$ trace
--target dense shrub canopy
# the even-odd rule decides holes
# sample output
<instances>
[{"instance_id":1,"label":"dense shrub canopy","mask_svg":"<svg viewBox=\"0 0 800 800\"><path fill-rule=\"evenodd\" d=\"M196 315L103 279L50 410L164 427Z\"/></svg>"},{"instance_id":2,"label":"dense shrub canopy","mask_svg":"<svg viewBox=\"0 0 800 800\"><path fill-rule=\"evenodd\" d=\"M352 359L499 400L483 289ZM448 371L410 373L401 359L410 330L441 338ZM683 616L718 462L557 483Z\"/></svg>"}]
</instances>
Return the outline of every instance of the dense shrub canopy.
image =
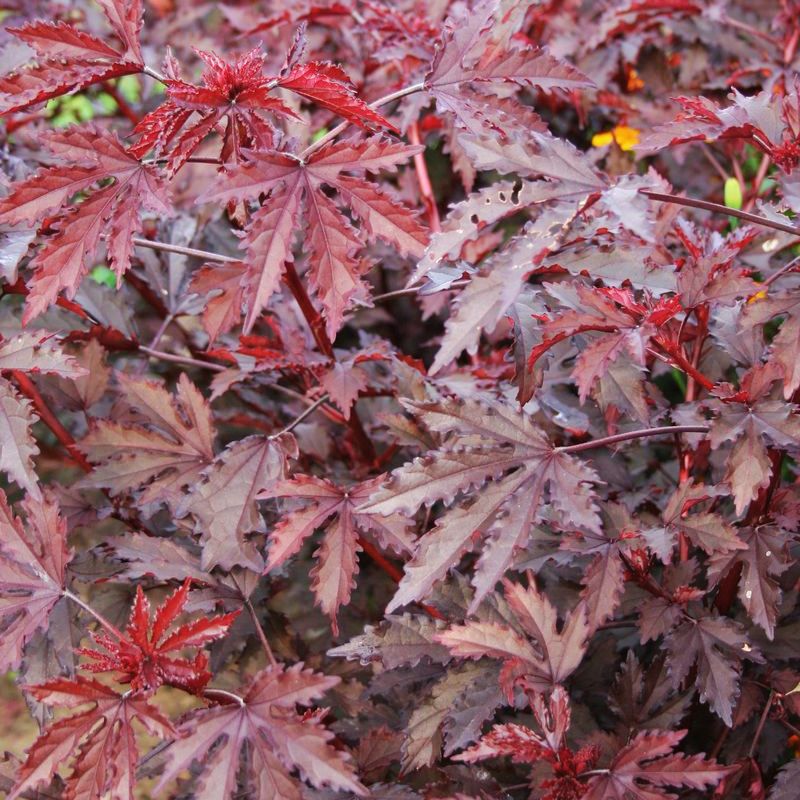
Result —
<instances>
[{"instance_id":1,"label":"dense shrub canopy","mask_svg":"<svg viewBox=\"0 0 800 800\"><path fill-rule=\"evenodd\" d=\"M286 798L626 800L795 798L800 777L800 632L798 564L800 401L800 10L797 0L389 0L214 2L179 0L21 0L0 3L0 282L0 670L13 676L30 719L0 765L0 788L10 797L80 800Z\"/></svg>"}]
</instances>

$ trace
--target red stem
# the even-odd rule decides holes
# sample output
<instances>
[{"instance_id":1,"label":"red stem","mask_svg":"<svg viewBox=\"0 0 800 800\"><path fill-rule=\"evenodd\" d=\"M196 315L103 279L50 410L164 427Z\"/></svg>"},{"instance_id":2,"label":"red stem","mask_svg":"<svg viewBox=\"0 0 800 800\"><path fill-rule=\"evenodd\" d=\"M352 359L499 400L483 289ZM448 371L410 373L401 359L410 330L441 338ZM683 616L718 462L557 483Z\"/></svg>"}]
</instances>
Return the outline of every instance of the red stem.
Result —
<instances>
[{"instance_id":1,"label":"red stem","mask_svg":"<svg viewBox=\"0 0 800 800\"><path fill-rule=\"evenodd\" d=\"M668 355L675 365L693 379L698 384L708 391L713 390L715 384L698 370L685 356L679 347L672 343L659 337L655 337L652 341Z\"/></svg>"},{"instance_id":2,"label":"red stem","mask_svg":"<svg viewBox=\"0 0 800 800\"><path fill-rule=\"evenodd\" d=\"M770 156L764 153L756 175L754 178L752 191L743 209L748 212L751 211L760 195L760 188L767 174L771 161Z\"/></svg>"},{"instance_id":3,"label":"red stem","mask_svg":"<svg viewBox=\"0 0 800 800\"><path fill-rule=\"evenodd\" d=\"M56 301L56 305L77 315L83 319L92 321L92 317L79 304L62 297L58 297ZM21 277L13 284L5 284L2 288L3 294L13 294L27 296L30 292Z\"/></svg>"},{"instance_id":4,"label":"red stem","mask_svg":"<svg viewBox=\"0 0 800 800\"><path fill-rule=\"evenodd\" d=\"M702 425L678 425L674 426L664 426L631 431L576 444L554 448L557 452L574 453L646 437L686 433L708 433L710 427Z\"/></svg>"},{"instance_id":5,"label":"red stem","mask_svg":"<svg viewBox=\"0 0 800 800\"><path fill-rule=\"evenodd\" d=\"M122 114L135 126L139 123L140 118L121 95L115 86L110 83L103 83L104 91L113 98Z\"/></svg>"},{"instance_id":6,"label":"red stem","mask_svg":"<svg viewBox=\"0 0 800 800\"><path fill-rule=\"evenodd\" d=\"M11 374L20 391L31 401L42 422L46 424L82 470L88 473L92 471L92 466L81 451L77 447L74 439L50 409L35 385L26 374L18 370L12 370Z\"/></svg>"},{"instance_id":7,"label":"red stem","mask_svg":"<svg viewBox=\"0 0 800 800\"><path fill-rule=\"evenodd\" d=\"M287 263L284 275L284 279L293 296L297 302L308 324L315 341L323 354L334 360L333 345L326 331L324 319L313 306L302 282L293 264ZM371 464L376 460L376 453L372 444L364 429L356 409L354 407L347 422L356 445L366 460Z\"/></svg>"},{"instance_id":8,"label":"red stem","mask_svg":"<svg viewBox=\"0 0 800 800\"><path fill-rule=\"evenodd\" d=\"M653 192L648 190L640 190L640 193L652 199L662 202L666 202L687 207L697 208L736 217L764 227L789 233L800 237L800 229L789 224L785 224L747 212L733 209L717 203L689 198L681 197L676 195Z\"/></svg>"},{"instance_id":9,"label":"red stem","mask_svg":"<svg viewBox=\"0 0 800 800\"><path fill-rule=\"evenodd\" d=\"M430 227L433 232L441 231L441 226L438 208L423 151L413 156L416 173L421 195L426 208ZM413 122L408 129L409 140L415 145L421 145L421 140L418 122Z\"/></svg>"},{"instance_id":10,"label":"red stem","mask_svg":"<svg viewBox=\"0 0 800 800\"><path fill-rule=\"evenodd\" d=\"M395 583L399 583L402 578L402 571L393 564L368 540L363 537L359 537L358 542L362 549ZM420 607L430 616L436 619L445 619L443 615L435 608L427 604L419 603Z\"/></svg>"}]
</instances>

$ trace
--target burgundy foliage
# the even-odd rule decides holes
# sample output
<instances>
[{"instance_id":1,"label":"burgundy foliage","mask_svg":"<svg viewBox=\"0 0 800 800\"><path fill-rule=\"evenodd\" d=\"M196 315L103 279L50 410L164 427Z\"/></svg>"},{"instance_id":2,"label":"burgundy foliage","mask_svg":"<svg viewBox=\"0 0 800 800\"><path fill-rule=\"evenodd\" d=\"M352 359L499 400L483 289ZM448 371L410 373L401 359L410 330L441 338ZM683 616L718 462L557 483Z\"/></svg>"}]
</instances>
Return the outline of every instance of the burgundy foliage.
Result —
<instances>
[{"instance_id":1,"label":"burgundy foliage","mask_svg":"<svg viewBox=\"0 0 800 800\"><path fill-rule=\"evenodd\" d=\"M800 232L800 9L798 0L230 0L9 0L0 9L0 669L13 675L30 711L31 738L0 760L0 789L8 798L329 800L334 797L581 800L794 800L800 778Z\"/></svg>"}]
</instances>

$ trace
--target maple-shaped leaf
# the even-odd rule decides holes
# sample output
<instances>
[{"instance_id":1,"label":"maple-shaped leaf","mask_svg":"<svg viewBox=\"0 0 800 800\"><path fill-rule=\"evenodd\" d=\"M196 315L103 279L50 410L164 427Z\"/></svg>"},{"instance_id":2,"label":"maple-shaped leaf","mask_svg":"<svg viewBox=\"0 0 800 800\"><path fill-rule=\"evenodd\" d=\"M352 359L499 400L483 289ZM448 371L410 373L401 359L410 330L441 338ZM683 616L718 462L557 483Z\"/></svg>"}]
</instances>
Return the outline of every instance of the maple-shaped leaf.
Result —
<instances>
[{"instance_id":1,"label":"maple-shaped leaf","mask_svg":"<svg viewBox=\"0 0 800 800\"><path fill-rule=\"evenodd\" d=\"M702 599L706 592L694 586L698 576L699 563L696 558L676 561L665 568L661 576L660 584L662 591L657 595L648 596L641 601L638 608L638 622L642 644L668 634L678 625L690 618L687 613L688 602ZM634 559L638 556L638 563L647 563L641 559L641 553L633 552Z\"/></svg>"},{"instance_id":2,"label":"maple-shaped leaf","mask_svg":"<svg viewBox=\"0 0 800 800\"><path fill-rule=\"evenodd\" d=\"M533 525L547 503L558 521L599 532L601 522L590 485L600 480L587 464L553 446L529 417L504 401L447 399L440 402L406 402L406 406L428 429L444 438L438 449L395 470L384 484L358 511L374 514L415 513L419 507L442 501L450 507L437 521L433 529L421 537L388 610L422 599L476 544L476 533L485 541L473 580L476 591L470 608L473 612L504 574L516 553L527 545Z\"/></svg>"},{"instance_id":3,"label":"maple-shaped leaf","mask_svg":"<svg viewBox=\"0 0 800 800\"><path fill-rule=\"evenodd\" d=\"M744 307L740 313L739 334L751 335L763 330L764 326L777 317L782 317L780 328L771 340L768 352L769 360L775 362L782 368L784 388L783 396L788 401L800 385L800 365L795 355L800 345L800 306L797 291L783 291L772 288L765 295L757 294Z\"/></svg>"},{"instance_id":4,"label":"maple-shaped leaf","mask_svg":"<svg viewBox=\"0 0 800 800\"><path fill-rule=\"evenodd\" d=\"M460 746L457 742L469 743L478 735L483 724L503 701L503 695L499 685L496 665L465 663L448 670L434 686L429 697L417 705L409 718L402 748L402 768L405 773L431 765L440 757L446 735L448 739L445 751L448 755ZM456 727L459 722L463 727Z\"/></svg>"},{"instance_id":5,"label":"maple-shaped leaf","mask_svg":"<svg viewBox=\"0 0 800 800\"><path fill-rule=\"evenodd\" d=\"M545 765L549 766L553 776L542 778L539 787L542 792L541 796L548 800L583 797L585 776L594 772L592 768L597 761L600 751L596 745L588 745L576 751L571 750L566 742L566 735L570 725L571 717L568 694L563 687L557 686L546 696L542 694L529 695L531 710L541 733L531 728L514 723L495 725L472 747L454 757L456 761L473 763L492 758L510 757L514 763L534 765L540 768ZM537 769L537 777L541 778L541 772Z\"/></svg>"},{"instance_id":6,"label":"maple-shaped leaf","mask_svg":"<svg viewBox=\"0 0 800 800\"><path fill-rule=\"evenodd\" d=\"M264 521L257 507L257 500L272 491L273 486L284 477L286 457L297 454L297 444L289 433L280 437L250 436L235 442L219 455L181 502L178 515L190 513L195 517L195 529L200 533L203 544L202 567L209 570L218 565L228 570L238 563L260 573L264 567L263 559L253 543L245 538L248 533L266 533Z\"/></svg>"},{"instance_id":7,"label":"maple-shaped leaf","mask_svg":"<svg viewBox=\"0 0 800 800\"><path fill-rule=\"evenodd\" d=\"M29 400L21 395L8 380L0 376L0 468L35 500L42 499L33 460L39 451L30 428L38 418L33 411ZM51 333L41 330L21 333L8 339L0 338L0 373L5 370L16 370L28 373L46 373L72 380L80 379L87 373L73 357L66 353Z\"/></svg>"},{"instance_id":8,"label":"maple-shaped leaf","mask_svg":"<svg viewBox=\"0 0 800 800\"><path fill-rule=\"evenodd\" d=\"M92 708L59 719L49 725L28 750L26 759L19 771L16 784L8 799L14 800L53 778L68 760L72 770L66 780L65 796L77 800L100 800L106 796L116 800L129 800L135 796L136 769L139 756L133 720L139 722L152 735L164 739L172 737L174 731L169 721L140 694L128 693L122 695L93 679L78 677L73 680L59 679L26 688L36 699L50 706L73 708L92 703Z\"/></svg>"},{"instance_id":9,"label":"maple-shaped leaf","mask_svg":"<svg viewBox=\"0 0 800 800\"><path fill-rule=\"evenodd\" d=\"M638 727L644 729L671 729L679 724L688 711L692 701L693 692L685 690L675 692L669 681L665 680L667 667L665 659L661 657L645 668L637 659L632 649L629 649L615 681L609 700L610 707L619 719L623 735Z\"/></svg>"},{"instance_id":10,"label":"maple-shaped leaf","mask_svg":"<svg viewBox=\"0 0 800 800\"><path fill-rule=\"evenodd\" d=\"M738 596L752 620L764 630L769 639L773 639L778 615L778 608L782 593L777 578L791 566L785 553L786 541L785 536L780 530L764 525L745 530L742 535L742 548L730 553L717 553L711 560L708 570L708 577L711 584L715 584L731 569L741 564L742 573L738 585Z\"/></svg>"},{"instance_id":11,"label":"maple-shaped leaf","mask_svg":"<svg viewBox=\"0 0 800 800\"><path fill-rule=\"evenodd\" d=\"M385 516L357 510L381 484L381 477L344 489L327 480L308 475L301 475L267 490L262 496L293 498L304 502L302 507L287 514L270 533L267 571L277 568L298 552L305 540L318 529L324 529L323 540L313 556L318 560L310 574L316 601L331 620L334 633L338 633L337 614L340 607L349 601L358 569L357 558L361 548L359 538L366 533L375 539L381 547L399 553L410 552L414 546L409 531L411 522L401 514Z\"/></svg>"},{"instance_id":12,"label":"maple-shaped leaf","mask_svg":"<svg viewBox=\"0 0 800 800\"><path fill-rule=\"evenodd\" d=\"M248 226L241 245L247 250L244 296L247 309L244 325L245 334L252 329L273 293L277 290L287 262L293 262L292 250L300 216L304 209L307 224L305 232L310 253L310 283L325 312L327 332L334 338L353 299L366 297L367 288L361 276L365 268L356 255L363 247L364 239L386 241L404 255L421 256L427 241L427 234L412 212L383 187L366 179L364 173L392 170L420 151L420 147L404 145L378 135L362 140L347 139L327 145L315 152L304 163L285 151L248 152L249 160L232 169L218 185L204 194L202 199L220 201L251 199L268 195ZM322 187L330 187L361 223L359 230L342 213Z\"/></svg>"},{"instance_id":13,"label":"maple-shaped leaf","mask_svg":"<svg viewBox=\"0 0 800 800\"><path fill-rule=\"evenodd\" d=\"M140 585L138 585L128 624L121 638L110 632L92 633L93 640L102 650L82 648L78 651L91 660L84 665L85 669L95 673L114 672L120 673L119 682L130 685L134 692L151 694L164 684L177 687L195 694L200 694L212 677L207 668L209 658L200 650L192 661L172 655L186 648L198 648L225 635L239 612L234 612L209 618L200 618L186 623L170 632L170 628L186 606L192 579L188 579L156 609L152 621L150 605Z\"/></svg>"},{"instance_id":14,"label":"maple-shaped leaf","mask_svg":"<svg viewBox=\"0 0 800 800\"><path fill-rule=\"evenodd\" d=\"M781 376L781 367L773 361L754 367L741 377L739 393L731 391L729 396L722 394L722 401L707 401L720 413L711 426L709 437L711 447L715 449L726 443L734 442L728 458L725 479L730 484L737 514L741 514L761 489L768 486L773 469L768 455L766 440L778 446L795 448L800 446L800 418L794 405L770 398L771 387ZM746 401L738 403L731 402L743 394Z\"/></svg>"},{"instance_id":15,"label":"maple-shaped leaf","mask_svg":"<svg viewBox=\"0 0 800 800\"><path fill-rule=\"evenodd\" d=\"M727 618L707 616L699 619L686 618L666 636L665 645L669 654L669 673L673 686L678 686L696 663L697 669L697 686L700 693L700 700L706 704L731 727L734 703L739 693L739 679L742 667L741 662L743 658L758 661L762 660L759 651L750 644L740 625Z\"/></svg>"},{"instance_id":16,"label":"maple-shaped leaf","mask_svg":"<svg viewBox=\"0 0 800 800\"><path fill-rule=\"evenodd\" d=\"M786 173L792 172L800 163L800 148L797 141L800 136L800 120L797 114L798 90L796 86L789 88L785 95L764 91L750 97L743 95L734 88L729 96L732 104L724 107L704 97L676 97L683 109L674 121L658 128L643 140L637 151L644 153L651 153L672 145L695 140L707 141L722 138L744 139L769 156Z\"/></svg>"},{"instance_id":17,"label":"maple-shaped leaf","mask_svg":"<svg viewBox=\"0 0 800 800\"><path fill-rule=\"evenodd\" d=\"M528 588L504 578L504 595L519 629L515 630L508 625L495 622L469 621L461 625L453 625L446 631L437 635L436 640L448 647L454 656L473 659L488 657L502 660L504 664L502 682L507 695L512 696L514 683L521 680L525 686L540 692L548 690L563 682L580 664L591 632L584 603L579 603L559 627L557 611L532 580Z\"/></svg>"},{"instance_id":18,"label":"maple-shaped leaf","mask_svg":"<svg viewBox=\"0 0 800 800\"><path fill-rule=\"evenodd\" d=\"M48 496L36 501L29 495L23 502L25 521L15 515L4 494L0 489L0 619L3 633L0 642L0 669L7 670L18 667L28 642L36 632L47 627L49 618L57 604L65 602L66 567L72 555L67 546L67 527L56 502Z\"/></svg>"},{"instance_id":19,"label":"maple-shaped leaf","mask_svg":"<svg viewBox=\"0 0 800 800\"><path fill-rule=\"evenodd\" d=\"M755 294L759 286L742 269L736 270L733 266L736 256L753 241L757 233L753 228L741 227L725 237L714 231L704 236L699 233L695 226L685 220L681 219L676 222L675 231L688 252L677 278L677 287L683 308L687 309L694 308L703 303L712 302L716 305L728 305L734 303L737 299Z\"/></svg>"},{"instance_id":20,"label":"maple-shaped leaf","mask_svg":"<svg viewBox=\"0 0 800 800\"><path fill-rule=\"evenodd\" d=\"M142 20L142 0L98 0L108 22L123 47L111 46L101 39L62 21L54 22L38 20L6 30L35 50L34 60L19 69L0 77L0 114L7 114L86 87L93 84L143 71L143 58L138 39Z\"/></svg>"},{"instance_id":21,"label":"maple-shaped leaf","mask_svg":"<svg viewBox=\"0 0 800 800\"><path fill-rule=\"evenodd\" d=\"M198 482L202 473L213 461L213 425L209 405L185 374L181 374L174 397L158 383L117 373L117 379L126 401L141 417L142 423L135 425L104 420L97 421L80 443L81 448L96 467L86 480L89 485L107 488L115 495L133 489L141 490L140 503L166 502L174 505L182 499L181 488Z\"/></svg>"},{"instance_id":22,"label":"maple-shaped leaf","mask_svg":"<svg viewBox=\"0 0 800 800\"><path fill-rule=\"evenodd\" d=\"M582 800L674 800L678 795L664 791L662 787L682 787L706 791L721 781L732 770L712 759L706 759L704 753L689 756L674 752L675 748L686 735L686 730L673 731L641 731L615 755L609 766L590 779Z\"/></svg>"},{"instance_id":23,"label":"maple-shaped leaf","mask_svg":"<svg viewBox=\"0 0 800 800\"><path fill-rule=\"evenodd\" d=\"M155 167L143 164L123 146L116 135L105 128L90 124L43 136L43 142L55 155L70 163L44 168L28 178L11 185L9 195L0 201L0 223L39 223L47 217L48 228L54 232L43 237L43 243L28 265L33 270L23 321L27 322L47 309L64 289L69 299L74 297L101 242L105 241L108 260L119 280L130 267L134 237L140 230L143 209L165 217L171 213L164 182ZM81 203L69 203L78 192L87 192L95 187Z\"/></svg>"},{"instance_id":24,"label":"maple-shaped leaf","mask_svg":"<svg viewBox=\"0 0 800 800\"><path fill-rule=\"evenodd\" d=\"M712 556L720 554L728 558L734 551L746 549L746 545L739 537L735 528L720 515L709 511L690 513L707 500L719 496L723 493L717 487L692 484L685 480L669 498L662 513L662 525L646 529L641 534L652 551L665 563L669 563L680 534L685 535L692 544Z\"/></svg>"},{"instance_id":25,"label":"maple-shaped leaf","mask_svg":"<svg viewBox=\"0 0 800 800\"><path fill-rule=\"evenodd\" d=\"M595 384L615 361L624 353L628 354L636 365L644 366L649 341L658 334L661 327L681 311L680 301L676 297L653 299L646 294L639 302L631 290L611 288L598 290L584 283L562 284L547 287L567 310L554 314L542 325L543 341L531 352L530 361L531 366L556 343L577 334L596 332L603 334L588 340L587 346L581 348L572 374L577 384L581 401L585 400Z\"/></svg>"},{"instance_id":26,"label":"maple-shaped leaf","mask_svg":"<svg viewBox=\"0 0 800 800\"><path fill-rule=\"evenodd\" d=\"M357 659L364 665L378 660L387 669L395 669L401 666L415 666L423 659L443 664L448 662L451 657L448 649L436 641L436 635L442 631L444 623L428 616L406 614L400 615L387 615L379 626L366 625L363 633L353 638L346 644L330 649L328 655L353 660Z\"/></svg>"},{"instance_id":27,"label":"maple-shaped leaf","mask_svg":"<svg viewBox=\"0 0 800 800\"><path fill-rule=\"evenodd\" d=\"M483 2L473 9L462 7L446 20L442 37L424 84L426 90L435 100L439 113L452 114L460 127L474 131L494 131L502 134L526 132L526 128L515 119L515 115L498 97L507 88L538 88L544 90L589 88L593 82L578 69L540 49L532 47L501 48L492 36L499 33L503 13L495 2Z\"/></svg>"},{"instance_id":28,"label":"maple-shaped leaf","mask_svg":"<svg viewBox=\"0 0 800 800\"><path fill-rule=\"evenodd\" d=\"M330 742L333 736L324 726L319 713L312 711L300 715L296 710L297 705L307 706L339 682L339 678L316 673L299 663L287 668L277 664L256 674L242 694L241 702L214 706L189 712L178 726L178 737L168 749L166 767L155 790L156 794L183 771L191 767L196 777L194 796L198 800L227 800L237 795L240 775L247 795L300 800L304 796L301 782L291 774L297 770L303 780L318 788L325 786L363 796L368 793L356 777L346 752L335 749Z\"/></svg>"},{"instance_id":29,"label":"maple-shaped leaf","mask_svg":"<svg viewBox=\"0 0 800 800\"><path fill-rule=\"evenodd\" d=\"M263 69L264 56L260 46L229 62L210 52L195 50L206 66L199 87L183 81L171 61L166 83L168 100L142 119L134 131L141 136L133 151L142 156L152 149L158 154L167 153L168 170L174 174L220 123L225 122L220 161L227 163L241 161L245 149L268 150L276 145L271 114L297 118L297 114L272 93L278 87L291 91L332 111L353 123L367 129L395 128L359 98L344 71L332 64L317 61L295 65L277 77L265 76Z\"/></svg>"}]
</instances>

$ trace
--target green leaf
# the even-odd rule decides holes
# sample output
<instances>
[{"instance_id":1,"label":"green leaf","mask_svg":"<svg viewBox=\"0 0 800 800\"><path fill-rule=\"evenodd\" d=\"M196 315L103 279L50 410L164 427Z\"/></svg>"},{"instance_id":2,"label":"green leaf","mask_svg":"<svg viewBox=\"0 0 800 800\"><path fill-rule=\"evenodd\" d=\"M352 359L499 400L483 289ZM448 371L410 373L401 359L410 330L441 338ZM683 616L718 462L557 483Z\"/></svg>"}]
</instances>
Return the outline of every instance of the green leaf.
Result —
<instances>
[{"instance_id":1,"label":"green leaf","mask_svg":"<svg viewBox=\"0 0 800 800\"><path fill-rule=\"evenodd\" d=\"M113 289L116 289L116 275L110 268L104 265L98 265L91 271L90 276L96 283L105 285Z\"/></svg>"},{"instance_id":2,"label":"green leaf","mask_svg":"<svg viewBox=\"0 0 800 800\"><path fill-rule=\"evenodd\" d=\"M116 85L120 94L127 102L132 104L139 103L141 99L141 86L137 75L125 75L118 79Z\"/></svg>"}]
</instances>

